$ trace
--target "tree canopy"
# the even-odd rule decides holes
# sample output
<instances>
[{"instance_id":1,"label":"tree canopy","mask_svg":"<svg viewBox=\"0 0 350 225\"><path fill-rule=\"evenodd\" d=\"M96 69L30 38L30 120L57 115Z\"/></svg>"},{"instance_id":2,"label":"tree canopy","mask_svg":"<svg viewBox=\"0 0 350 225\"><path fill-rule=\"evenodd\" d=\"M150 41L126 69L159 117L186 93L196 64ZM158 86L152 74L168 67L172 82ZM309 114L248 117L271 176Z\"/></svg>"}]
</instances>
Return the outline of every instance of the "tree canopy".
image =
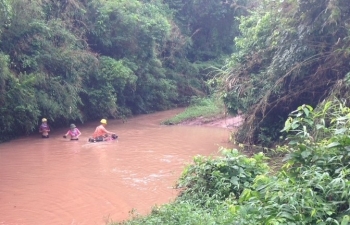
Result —
<instances>
[{"instance_id":1,"label":"tree canopy","mask_svg":"<svg viewBox=\"0 0 350 225\"><path fill-rule=\"evenodd\" d=\"M220 93L230 113L243 112L246 116L245 123L236 136L238 142L267 145L279 138L279 131L291 110L302 104L308 104L314 107L328 96L348 97L349 53L349 5L347 0L322 0L318 1L298 0L208 0L154 0L150 1L130 0L74 0L64 1L42 0L0 0L0 7L0 141L14 136L34 131L37 127L41 117L47 117L54 127L73 122L83 122L103 117L116 118L188 105L192 96L203 96L216 92Z\"/></svg>"},{"instance_id":2,"label":"tree canopy","mask_svg":"<svg viewBox=\"0 0 350 225\"><path fill-rule=\"evenodd\" d=\"M42 117L47 117L53 127L73 122L82 122L103 117L115 118L167 109L180 105L187 105L192 96L209 94L209 89L206 83L207 77L208 60L219 62L222 53L228 54L232 53L232 41L238 25L233 24L235 12L218 1L212 1L209 5L196 1L186 2L186 7L179 7L182 3L174 1L106 0L81 0L58 1L46 0L0 0L0 7L0 103L0 141L6 140L14 136L34 131ZM211 52L207 41L198 41L208 36L217 50L213 56L205 57ZM190 30L186 32L187 20L193 21ZM204 33L193 35L193 29L205 30ZM197 53L197 49L205 49L205 54ZM223 34L226 39L213 38ZM202 12L200 6L205 6L206 10ZM229 26L217 26L223 22ZM192 16L192 10L197 11ZM220 8L220 13L215 12Z\"/></svg>"}]
</instances>

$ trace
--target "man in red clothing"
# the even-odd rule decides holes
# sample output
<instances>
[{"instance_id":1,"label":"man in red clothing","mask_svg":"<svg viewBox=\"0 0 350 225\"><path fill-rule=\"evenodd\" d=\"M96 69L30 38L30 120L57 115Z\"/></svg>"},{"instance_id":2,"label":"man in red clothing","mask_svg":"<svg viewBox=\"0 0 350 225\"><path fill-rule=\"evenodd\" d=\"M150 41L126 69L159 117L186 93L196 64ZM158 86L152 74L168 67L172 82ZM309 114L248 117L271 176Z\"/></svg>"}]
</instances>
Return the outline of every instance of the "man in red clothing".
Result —
<instances>
[{"instance_id":1,"label":"man in red clothing","mask_svg":"<svg viewBox=\"0 0 350 225\"><path fill-rule=\"evenodd\" d=\"M115 133L108 131L105 127L107 124L107 120L105 119L103 119L100 121L101 125L97 126L92 136L92 138L89 138L90 143L91 142L102 141L108 140L115 139L118 137Z\"/></svg>"}]
</instances>

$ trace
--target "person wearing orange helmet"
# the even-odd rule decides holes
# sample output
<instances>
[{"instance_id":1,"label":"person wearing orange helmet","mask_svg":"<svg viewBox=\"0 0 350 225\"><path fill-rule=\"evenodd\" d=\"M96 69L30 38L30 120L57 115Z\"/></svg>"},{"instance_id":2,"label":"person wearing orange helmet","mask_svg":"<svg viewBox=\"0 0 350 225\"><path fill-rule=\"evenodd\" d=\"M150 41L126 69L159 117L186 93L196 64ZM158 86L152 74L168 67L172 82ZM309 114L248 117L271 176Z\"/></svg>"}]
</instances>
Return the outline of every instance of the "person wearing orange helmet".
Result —
<instances>
[{"instance_id":1,"label":"person wearing orange helmet","mask_svg":"<svg viewBox=\"0 0 350 225\"><path fill-rule=\"evenodd\" d=\"M42 123L39 128L39 132L42 134L42 138L49 138L50 127L49 126L47 123L47 119L45 118L43 118L42 121Z\"/></svg>"},{"instance_id":2,"label":"person wearing orange helmet","mask_svg":"<svg viewBox=\"0 0 350 225\"><path fill-rule=\"evenodd\" d=\"M105 119L101 119L100 123L102 123L98 126L97 126L92 136L92 138L89 138L90 143L91 142L102 141L113 139L115 139L118 137L115 133L108 131L105 127L107 124L107 120Z\"/></svg>"}]
</instances>

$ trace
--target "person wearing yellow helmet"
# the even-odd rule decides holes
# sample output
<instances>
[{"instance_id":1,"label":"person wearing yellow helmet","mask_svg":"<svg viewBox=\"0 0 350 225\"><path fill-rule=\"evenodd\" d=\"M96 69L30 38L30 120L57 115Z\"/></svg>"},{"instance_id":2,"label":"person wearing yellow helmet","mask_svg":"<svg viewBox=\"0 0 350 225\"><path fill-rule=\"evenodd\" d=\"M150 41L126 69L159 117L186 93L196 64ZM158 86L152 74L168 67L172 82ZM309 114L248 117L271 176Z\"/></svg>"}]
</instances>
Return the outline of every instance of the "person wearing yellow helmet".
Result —
<instances>
[{"instance_id":1,"label":"person wearing yellow helmet","mask_svg":"<svg viewBox=\"0 0 350 225\"><path fill-rule=\"evenodd\" d=\"M100 123L102 123L98 126L97 126L92 136L92 138L89 138L90 143L91 142L102 141L113 139L115 139L118 137L115 133L108 131L105 127L107 124L107 120L105 119L101 119Z\"/></svg>"},{"instance_id":2,"label":"person wearing yellow helmet","mask_svg":"<svg viewBox=\"0 0 350 225\"><path fill-rule=\"evenodd\" d=\"M42 123L39 128L39 132L42 134L42 138L49 138L50 127L49 126L47 123L47 119L46 118L42 118Z\"/></svg>"}]
</instances>

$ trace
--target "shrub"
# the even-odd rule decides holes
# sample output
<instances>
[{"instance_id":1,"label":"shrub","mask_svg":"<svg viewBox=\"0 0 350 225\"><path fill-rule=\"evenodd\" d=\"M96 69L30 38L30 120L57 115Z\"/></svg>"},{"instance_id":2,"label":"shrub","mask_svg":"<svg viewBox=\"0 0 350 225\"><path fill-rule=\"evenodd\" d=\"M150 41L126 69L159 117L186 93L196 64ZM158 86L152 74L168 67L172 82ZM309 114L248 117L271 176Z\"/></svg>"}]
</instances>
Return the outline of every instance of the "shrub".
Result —
<instances>
[{"instance_id":1,"label":"shrub","mask_svg":"<svg viewBox=\"0 0 350 225\"><path fill-rule=\"evenodd\" d=\"M266 157L261 153L257 154L250 158L240 153L236 150L222 149L223 158L209 158L202 156L196 156L194 159L194 164L187 167L180 178L178 184L178 188L182 188L181 194L177 201L190 201L204 207L212 207L230 197L234 198L238 198L243 190L250 187L256 176L267 173L268 169L267 163L265 161Z\"/></svg>"}]
</instances>

